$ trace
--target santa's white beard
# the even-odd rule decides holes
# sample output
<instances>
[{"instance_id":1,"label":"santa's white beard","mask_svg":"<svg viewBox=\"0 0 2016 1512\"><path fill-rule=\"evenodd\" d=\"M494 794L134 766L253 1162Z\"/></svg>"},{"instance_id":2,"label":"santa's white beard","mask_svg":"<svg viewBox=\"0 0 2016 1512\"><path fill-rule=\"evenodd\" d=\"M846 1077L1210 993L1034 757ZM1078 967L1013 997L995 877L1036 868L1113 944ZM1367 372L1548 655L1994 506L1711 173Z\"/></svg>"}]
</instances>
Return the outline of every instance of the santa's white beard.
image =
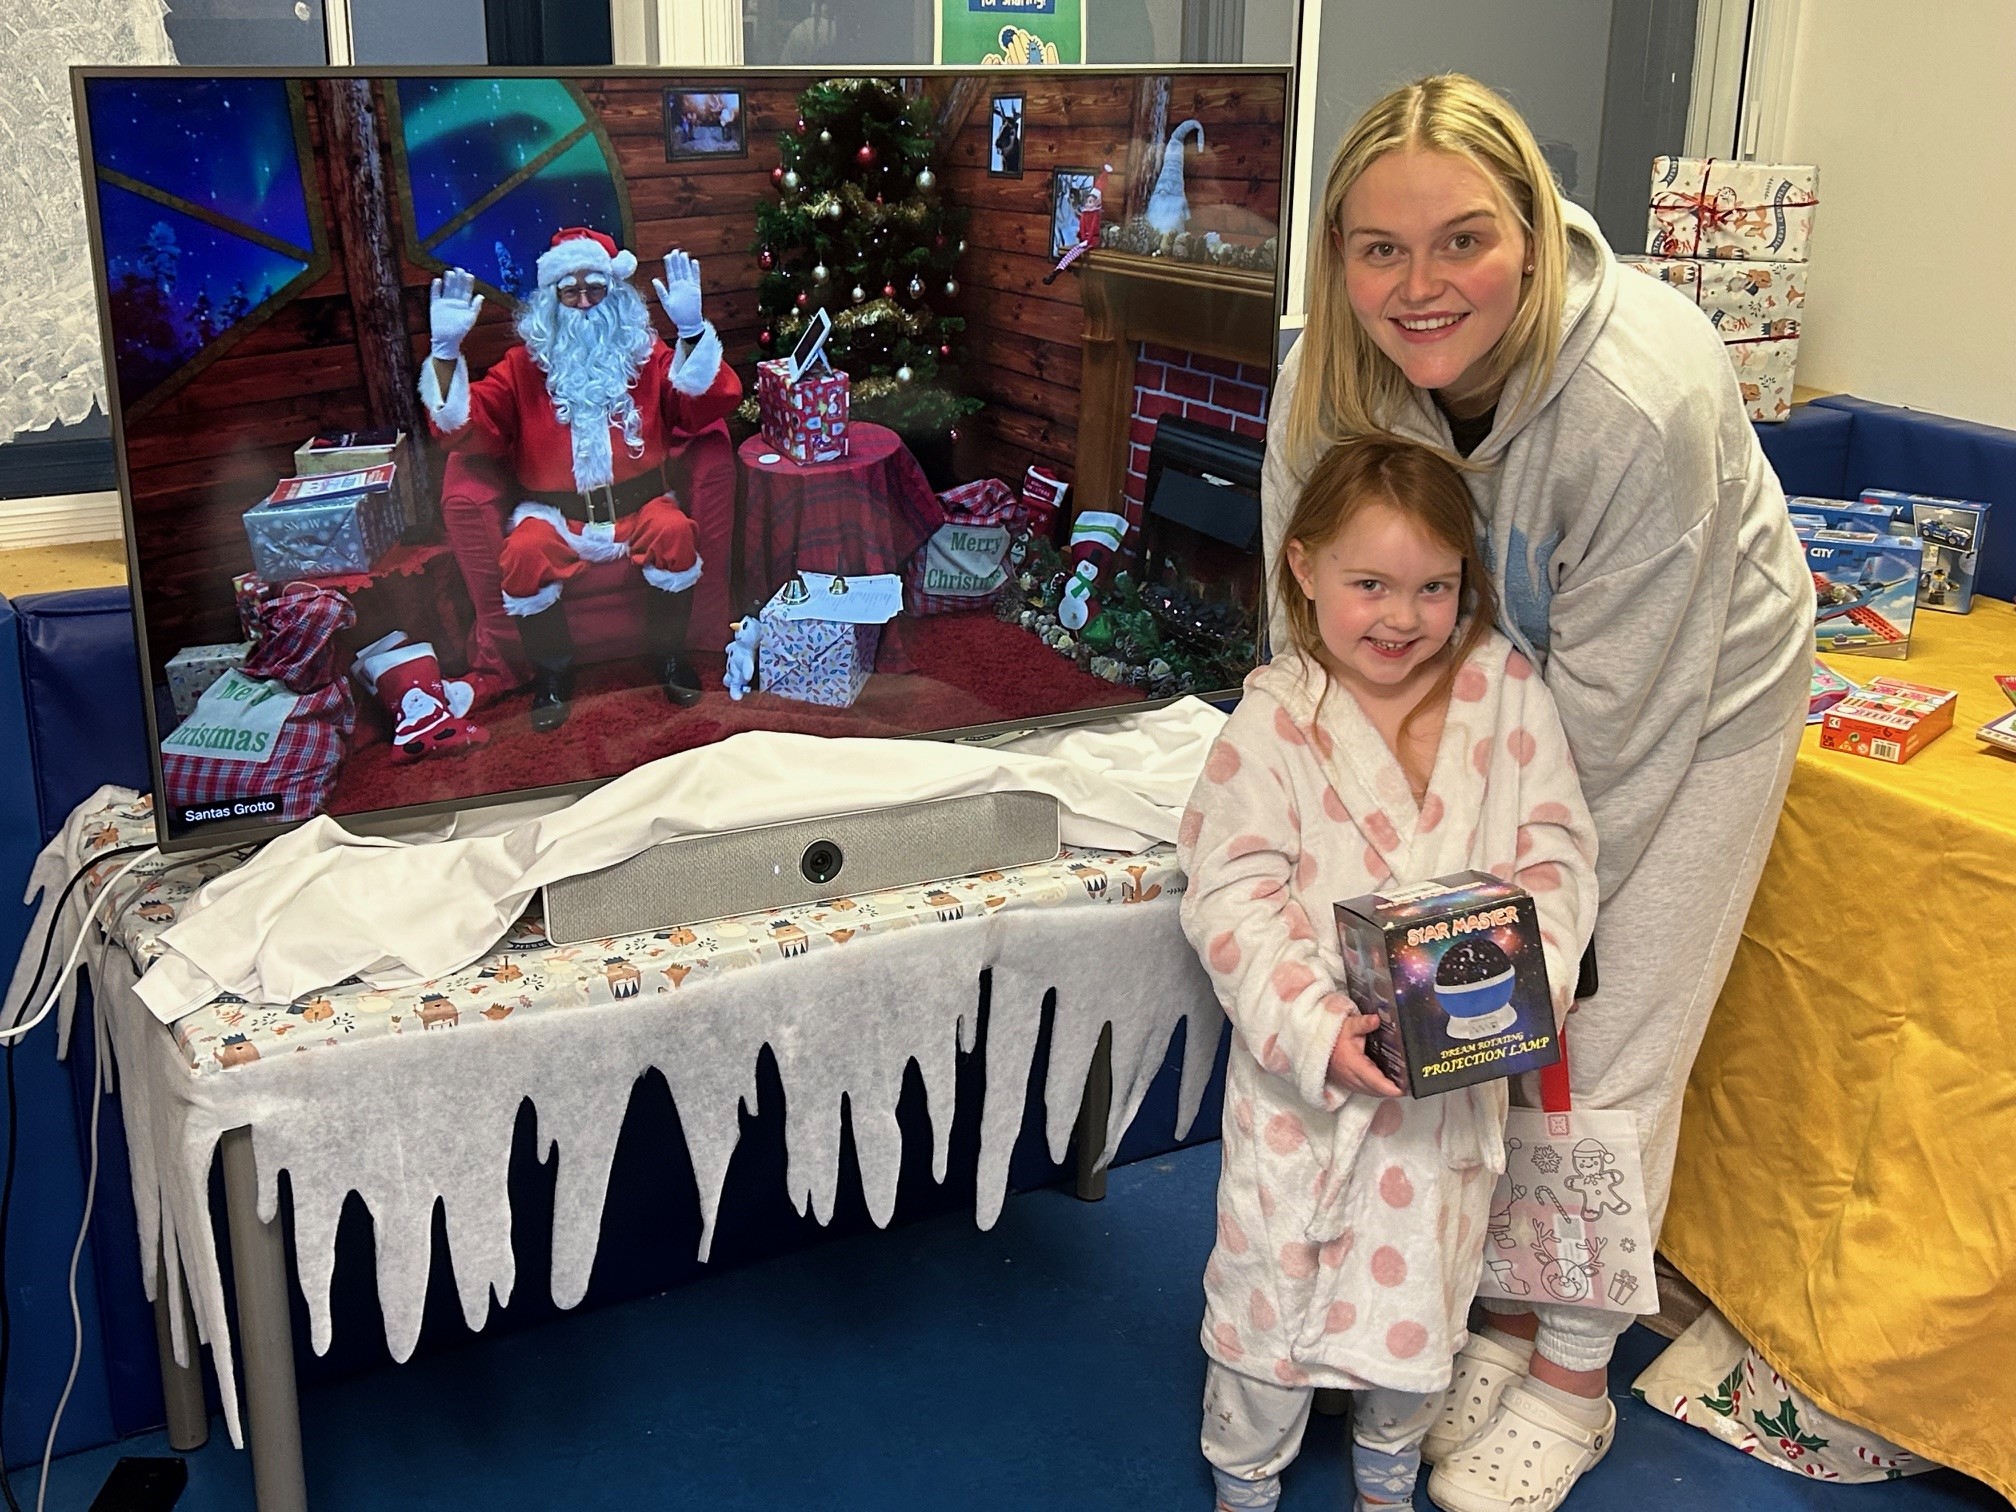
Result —
<instances>
[{"instance_id":1,"label":"santa's white beard","mask_svg":"<svg viewBox=\"0 0 2016 1512\"><path fill-rule=\"evenodd\" d=\"M577 489L586 492L613 482L612 428L620 430L632 458L643 456L642 419L630 390L656 339L642 297L628 284L617 280L600 303L587 309L562 306L553 287L541 289L521 310L516 326L531 358L543 370L558 419L571 430L573 470Z\"/></svg>"}]
</instances>

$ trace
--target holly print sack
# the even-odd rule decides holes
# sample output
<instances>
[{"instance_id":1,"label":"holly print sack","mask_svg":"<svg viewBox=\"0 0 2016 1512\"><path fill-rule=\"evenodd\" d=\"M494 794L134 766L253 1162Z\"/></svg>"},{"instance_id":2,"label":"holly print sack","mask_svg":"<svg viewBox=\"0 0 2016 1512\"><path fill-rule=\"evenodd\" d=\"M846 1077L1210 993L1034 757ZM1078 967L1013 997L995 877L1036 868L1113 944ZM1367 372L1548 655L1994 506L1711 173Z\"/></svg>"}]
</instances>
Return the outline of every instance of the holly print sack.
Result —
<instances>
[{"instance_id":1,"label":"holly print sack","mask_svg":"<svg viewBox=\"0 0 2016 1512\"><path fill-rule=\"evenodd\" d=\"M1656 1313L1659 1307L1636 1123L1631 1112L1574 1110L1569 1088L1569 1046L1563 1033L1561 1060L1540 1072L1542 1108L1510 1107L1506 1127L1506 1167L1494 1195L1487 1228L1479 1296L1516 1302L1588 1307L1637 1314Z\"/></svg>"}]
</instances>

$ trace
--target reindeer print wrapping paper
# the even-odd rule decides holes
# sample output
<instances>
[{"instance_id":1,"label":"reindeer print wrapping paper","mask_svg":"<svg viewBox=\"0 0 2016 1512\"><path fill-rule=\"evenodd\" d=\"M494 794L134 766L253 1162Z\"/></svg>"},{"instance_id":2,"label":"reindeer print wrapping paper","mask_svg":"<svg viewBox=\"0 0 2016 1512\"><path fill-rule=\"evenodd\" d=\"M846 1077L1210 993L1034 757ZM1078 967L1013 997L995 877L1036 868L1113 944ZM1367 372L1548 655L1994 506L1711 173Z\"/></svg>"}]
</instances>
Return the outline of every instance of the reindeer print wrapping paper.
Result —
<instances>
[{"instance_id":1,"label":"reindeer print wrapping paper","mask_svg":"<svg viewBox=\"0 0 2016 1512\"><path fill-rule=\"evenodd\" d=\"M580 1302L593 1270L609 1173L634 1085L649 1071L667 1081L698 1193L701 1259L707 1259L745 1109L758 1107L758 1057L773 1053L783 1096L789 1194L800 1212L831 1220L849 1137L868 1213L880 1225L892 1219L904 1153L895 1111L913 1063L925 1092L935 1179L947 1178L958 1055L979 1049L981 976L990 979L975 1218L984 1229L999 1218L1033 1073L1042 1088L1046 1143L1063 1160L1102 1030L1111 1022L1114 1094L1103 1147L1109 1160L1184 1026L1177 1132L1186 1133L1202 1102L1223 1028L1222 1014L1177 918L1182 882L1167 844L1135 854L1073 850L1051 863L767 915L556 950L526 917L481 961L417 988L378 992L351 983L277 1005L215 1001L171 1035L133 991L159 935L202 880L233 862L147 858L106 901L115 938L92 931L83 952L117 1065L142 1253L172 1261L148 1286L187 1287L199 1341L209 1344L233 1441L240 1438L230 1321L209 1213L209 1170L225 1131L250 1127L262 1214L276 1212L288 1172L297 1268L314 1348L327 1350L336 1228L353 1191L371 1214L378 1250L378 1294L389 1352L403 1361L418 1340L432 1262L434 1212L446 1210L452 1282L471 1329L511 1297L516 1276L508 1172L517 1120L530 1103L542 1152L557 1162L550 1291L561 1308ZM151 837L149 799L107 788L81 807L36 864L45 920L66 878L95 852ZM56 950L68 951L88 898L125 859L107 855L55 924ZM1047 1020L1048 1060L1036 1053Z\"/></svg>"},{"instance_id":2,"label":"reindeer print wrapping paper","mask_svg":"<svg viewBox=\"0 0 2016 1512\"><path fill-rule=\"evenodd\" d=\"M1230 1369L1283 1384L1430 1392L1446 1384L1478 1279L1493 1182L1504 1163L1505 1083L1491 1082L1411 1101L1340 1092L1326 1078L1348 999L1333 902L1475 868L1518 883L1535 899L1557 1020L1565 1013L1596 912L1595 838L1551 699L1527 660L1495 633L1457 674L1427 796L1417 807L1402 769L1348 692L1295 652L1256 672L1206 763L1178 841L1189 882L1181 914L1235 1030L1226 1087L1217 1241L1205 1271L1204 1350Z\"/></svg>"}]
</instances>

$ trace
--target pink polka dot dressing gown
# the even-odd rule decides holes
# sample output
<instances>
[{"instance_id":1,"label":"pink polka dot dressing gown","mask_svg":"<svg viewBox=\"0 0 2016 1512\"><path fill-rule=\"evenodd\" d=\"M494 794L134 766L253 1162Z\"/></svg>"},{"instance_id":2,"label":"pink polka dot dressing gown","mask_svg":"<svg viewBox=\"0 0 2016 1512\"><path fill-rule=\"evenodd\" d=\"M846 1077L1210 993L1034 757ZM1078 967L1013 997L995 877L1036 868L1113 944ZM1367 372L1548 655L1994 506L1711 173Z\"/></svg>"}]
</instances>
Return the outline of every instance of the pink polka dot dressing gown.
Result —
<instances>
[{"instance_id":1,"label":"pink polka dot dressing gown","mask_svg":"<svg viewBox=\"0 0 2016 1512\"><path fill-rule=\"evenodd\" d=\"M1330 686L1314 661L1291 651L1255 673L1208 759L1180 831L1180 857L1191 878L1181 916L1235 1028L1224 1121L1216 1244L1205 1272L1204 1350L1227 1368L1277 1384L1435 1391L1446 1385L1479 1276L1489 1199L1502 1164L1506 1085L1502 1080L1409 1101L1339 1091L1325 1080L1347 1000L1332 903L1473 868L1513 879L1535 896L1558 1018L1566 1013L1596 911L1595 837L1550 695L1525 658L1495 631L1457 674L1426 798L1417 806L1400 765L1346 688Z\"/></svg>"}]
</instances>

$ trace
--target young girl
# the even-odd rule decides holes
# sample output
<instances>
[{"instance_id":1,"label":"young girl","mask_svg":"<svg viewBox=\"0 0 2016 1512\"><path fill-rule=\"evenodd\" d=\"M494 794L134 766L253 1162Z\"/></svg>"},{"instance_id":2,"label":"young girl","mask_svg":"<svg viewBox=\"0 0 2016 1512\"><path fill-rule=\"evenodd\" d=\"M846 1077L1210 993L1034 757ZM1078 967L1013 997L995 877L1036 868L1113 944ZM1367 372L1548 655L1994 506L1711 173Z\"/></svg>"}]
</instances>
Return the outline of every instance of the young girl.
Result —
<instances>
[{"instance_id":1,"label":"young girl","mask_svg":"<svg viewBox=\"0 0 2016 1512\"><path fill-rule=\"evenodd\" d=\"M1469 492L1452 464L1428 448L1386 436L1341 443L1312 472L1290 521L1275 584L1294 642L1254 675L1208 760L1181 828L1180 855L1190 880L1181 916L1235 1027L1226 1101L1216 1246L1206 1269L1204 1453L1213 1466L1220 1510L1273 1507L1281 1469L1295 1457L1316 1387L1357 1389L1354 1473L1359 1509L1407 1504L1476 1288L1494 1174L1502 1169L1506 1084L1499 1080L1417 1100L1404 1099L1366 1057L1365 1036L1377 1024L1346 997L1332 902L1476 868L1515 880L1535 897L1557 1020L1566 1014L1595 913L1594 836L1551 699L1527 660L1493 629L1495 598L1477 548Z\"/></svg>"}]
</instances>

